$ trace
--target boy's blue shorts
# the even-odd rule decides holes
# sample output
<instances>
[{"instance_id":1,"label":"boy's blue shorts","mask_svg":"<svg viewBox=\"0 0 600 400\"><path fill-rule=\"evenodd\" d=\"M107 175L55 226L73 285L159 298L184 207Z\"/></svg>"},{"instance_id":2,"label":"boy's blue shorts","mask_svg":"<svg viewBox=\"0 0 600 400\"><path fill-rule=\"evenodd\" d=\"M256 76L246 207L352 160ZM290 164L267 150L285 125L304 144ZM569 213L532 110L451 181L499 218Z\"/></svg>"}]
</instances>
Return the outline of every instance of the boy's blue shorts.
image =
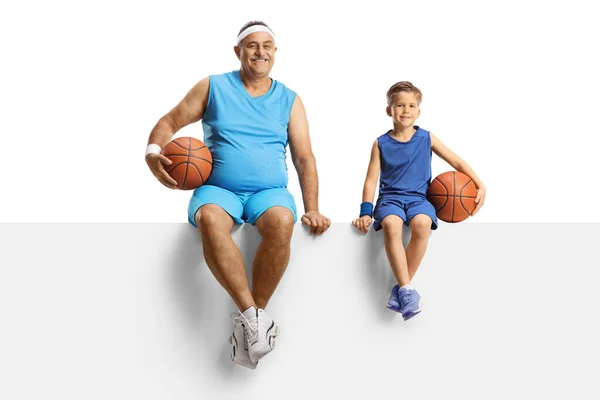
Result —
<instances>
[{"instance_id":1,"label":"boy's blue shorts","mask_svg":"<svg viewBox=\"0 0 600 400\"><path fill-rule=\"evenodd\" d=\"M290 192L285 188L273 188L251 193L235 193L217 186L207 185L202 185L194 191L189 203L188 212L188 221L196 227L195 214L201 206L208 204L215 204L221 207L231 216L235 223L240 224L247 222L254 225L256 221L265 211L274 206L281 206L290 209L293 214L295 224L297 220L297 215L295 202Z\"/></svg>"},{"instance_id":2,"label":"boy's blue shorts","mask_svg":"<svg viewBox=\"0 0 600 400\"><path fill-rule=\"evenodd\" d=\"M430 217L432 221L431 229L435 230L438 226L437 218L434 206L423 197L415 196L386 196L378 200L373 215L374 222L373 226L376 232L382 228L381 223L386 216L391 215L395 215L401 218L404 222L406 226L410 226L410 222L417 214L424 214Z\"/></svg>"}]
</instances>

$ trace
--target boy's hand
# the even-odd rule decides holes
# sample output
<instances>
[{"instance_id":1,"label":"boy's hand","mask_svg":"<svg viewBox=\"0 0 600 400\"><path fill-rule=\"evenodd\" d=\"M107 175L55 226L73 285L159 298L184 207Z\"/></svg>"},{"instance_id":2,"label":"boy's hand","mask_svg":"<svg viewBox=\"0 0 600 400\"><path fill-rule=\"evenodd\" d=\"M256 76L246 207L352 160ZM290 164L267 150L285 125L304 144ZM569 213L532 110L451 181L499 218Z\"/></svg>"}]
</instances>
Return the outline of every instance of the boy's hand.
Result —
<instances>
[{"instance_id":1,"label":"boy's hand","mask_svg":"<svg viewBox=\"0 0 600 400\"><path fill-rule=\"evenodd\" d=\"M478 189L478 193L475 200L476 206L476 207L473 212L472 215L473 216L477 213L482 206L483 206L486 194L486 188L482 187Z\"/></svg>"},{"instance_id":2,"label":"boy's hand","mask_svg":"<svg viewBox=\"0 0 600 400\"><path fill-rule=\"evenodd\" d=\"M372 222L372 217L371 217L367 215L364 216L356 219L352 221L352 224L360 231L364 233L367 233L369 227Z\"/></svg>"}]
</instances>

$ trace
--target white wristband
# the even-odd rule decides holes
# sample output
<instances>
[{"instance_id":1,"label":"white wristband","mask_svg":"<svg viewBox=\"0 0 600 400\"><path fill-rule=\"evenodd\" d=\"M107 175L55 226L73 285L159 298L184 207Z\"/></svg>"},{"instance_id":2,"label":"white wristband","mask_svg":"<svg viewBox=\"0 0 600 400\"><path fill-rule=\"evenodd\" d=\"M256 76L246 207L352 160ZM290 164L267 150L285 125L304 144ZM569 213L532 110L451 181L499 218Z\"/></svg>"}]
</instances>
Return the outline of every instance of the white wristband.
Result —
<instances>
[{"instance_id":1,"label":"white wristband","mask_svg":"<svg viewBox=\"0 0 600 400\"><path fill-rule=\"evenodd\" d=\"M160 154L161 152L161 148L159 145L155 144L149 144L148 146L147 144L145 156L146 156L149 154Z\"/></svg>"}]
</instances>

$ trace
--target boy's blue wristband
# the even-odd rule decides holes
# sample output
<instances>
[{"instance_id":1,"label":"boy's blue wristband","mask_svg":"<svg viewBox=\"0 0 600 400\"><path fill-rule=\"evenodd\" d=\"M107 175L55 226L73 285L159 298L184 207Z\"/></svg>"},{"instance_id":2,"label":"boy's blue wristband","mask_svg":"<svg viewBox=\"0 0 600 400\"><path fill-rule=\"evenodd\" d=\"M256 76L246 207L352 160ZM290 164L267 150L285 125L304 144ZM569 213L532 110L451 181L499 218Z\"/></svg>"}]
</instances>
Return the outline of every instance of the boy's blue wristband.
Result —
<instances>
[{"instance_id":1,"label":"boy's blue wristband","mask_svg":"<svg viewBox=\"0 0 600 400\"><path fill-rule=\"evenodd\" d=\"M372 203L368 202L362 202L360 208L360 213L359 217L361 217L367 215L372 217L373 209L374 207Z\"/></svg>"}]
</instances>

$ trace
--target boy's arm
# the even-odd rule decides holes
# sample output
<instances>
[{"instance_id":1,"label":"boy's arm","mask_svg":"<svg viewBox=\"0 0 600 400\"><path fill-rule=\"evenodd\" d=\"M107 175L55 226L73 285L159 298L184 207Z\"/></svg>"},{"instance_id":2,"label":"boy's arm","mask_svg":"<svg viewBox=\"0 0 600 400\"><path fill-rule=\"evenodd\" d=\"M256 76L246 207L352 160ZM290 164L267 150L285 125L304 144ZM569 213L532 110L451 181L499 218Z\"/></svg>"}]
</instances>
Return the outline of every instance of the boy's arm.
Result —
<instances>
[{"instance_id":1,"label":"boy's arm","mask_svg":"<svg viewBox=\"0 0 600 400\"><path fill-rule=\"evenodd\" d=\"M379 178L380 170L380 154L377 140L375 140L371 151L371 155L366 177L364 184L362 200L364 202L368 202L373 203L374 199L376 186Z\"/></svg>"},{"instance_id":2,"label":"boy's arm","mask_svg":"<svg viewBox=\"0 0 600 400\"><path fill-rule=\"evenodd\" d=\"M478 193L475 201L477 205L472 215L476 214L482 206L484 202L486 193L486 189L484 185L469 165L462 159L447 147L432 133L430 133L432 151L445 161L457 171L465 174L471 178L476 186Z\"/></svg>"},{"instance_id":3,"label":"boy's arm","mask_svg":"<svg viewBox=\"0 0 600 400\"><path fill-rule=\"evenodd\" d=\"M373 203L375 193L375 189L379 178L380 168L380 155L377 139L372 146L371 155L363 190L363 194L362 199L363 203ZM368 232L368 228L372 221L372 217L368 214L353 220L352 224L360 231L366 233ZM361 210L362 212L362 205Z\"/></svg>"}]
</instances>

